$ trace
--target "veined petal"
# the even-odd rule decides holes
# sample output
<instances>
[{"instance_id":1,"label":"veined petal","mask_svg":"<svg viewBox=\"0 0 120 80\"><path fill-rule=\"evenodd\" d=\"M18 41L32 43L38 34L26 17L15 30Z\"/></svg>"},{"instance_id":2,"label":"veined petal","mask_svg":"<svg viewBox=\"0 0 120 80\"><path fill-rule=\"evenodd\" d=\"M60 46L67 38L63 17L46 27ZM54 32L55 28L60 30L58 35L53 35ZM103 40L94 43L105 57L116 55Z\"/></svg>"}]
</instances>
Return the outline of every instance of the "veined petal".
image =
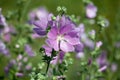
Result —
<instances>
[{"instance_id":1,"label":"veined petal","mask_svg":"<svg viewBox=\"0 0 120 80\"><path fill-rule=\"evenodd\" d=\"M73 38L67 35L68 36L64 36L64 38L69 44L74 45L80 44L80 42L79 38Z\"/></svg>"},{"instance_id":2,"label":"veined petal","mask_svg":"<svg viewBox=\"0 0 120 80\"><path fill-rule=\"evenodd\" d=\"M46 41L45 41L48 46L51 47L51 43L49 42L52 40L46 39Z\"/></svg>"},{"instance_id":3,"label":"veined petal","mask_svg":"<svg viewBox=\"0 0 120 80\"><path fill-rule=\"evenodd\" d=\"M60 15L59 18L59 20L60 26L64 26L66 23L66 17L63 15L60 19Z\"/></svg>"},{"instance_id":4,"label":"veined petal","mask_svg":"<svg viewBox=\"0 0 120 80\"><path fill-rule=\"evenodd\" d=\"M69 43L62 40L60 43L60 49L65 52L70 52L74 51L74 47L70 44Z\"/></svg>"},{"instance_id":5,"label":"veined petal","mask_svg":"<svg viewBox=\"0 0 120 80\"><path fill-rule=\"evenodd\" d=\"M59 43L56 39L54 42L53 40L54 47L53 48L57 51L59 51Z\"/></svg>"},{"instance_id":6,"label":"veined petal","mask_svg":"<svg viewBox=\"0 0 120 80\"><path fill-rule=\"evenodd\" d=\"M56 39L57 38L57 34L58 30L56 27L53 27L48 33L47 37L51 39Z\"/></svg>"},{"instance_id":7,"label":"veined petal","mask_svg":"<svg viewBox=\"0 0 120 80\"><path fill-rule=\"evenodd\" d=\"M53 43L54 40L50 39L47 39L46 42L47 45L53 48L54 44Z\"/></svg>"},{"instance_id":8,"label":"veined petal","mask_svg":"<svg viewBox=\"0 0 120 80\"><path fill-rule=\"evenodd\" d=\"M78 37L78 32L74 30L74 31L69 32L67 35L69 35L71 37Z\"/></svg>"},{"instance_id":9,"label":"veined petal","mask_svg":"<svg viewBox=\"0 0 120 80\"><path fill-rule=\"evenodd\" d=\"M66 25L61 27L60 30L60 34L64 34L69 32L73 30L72 25L70 24L66 24Z\"/></svg>"},{"instance_id":10,"label":"veined petal","mask_svg":"<svg viewBox=\"0 0 120 80\"><path fill-rule=\"evenodd\" d=\"M50 47L52 47L55 51L59 51L59 42L56 40L51 39L47 39L47 42L50 42L48 43Z\"/></svg>"}]
</instances>

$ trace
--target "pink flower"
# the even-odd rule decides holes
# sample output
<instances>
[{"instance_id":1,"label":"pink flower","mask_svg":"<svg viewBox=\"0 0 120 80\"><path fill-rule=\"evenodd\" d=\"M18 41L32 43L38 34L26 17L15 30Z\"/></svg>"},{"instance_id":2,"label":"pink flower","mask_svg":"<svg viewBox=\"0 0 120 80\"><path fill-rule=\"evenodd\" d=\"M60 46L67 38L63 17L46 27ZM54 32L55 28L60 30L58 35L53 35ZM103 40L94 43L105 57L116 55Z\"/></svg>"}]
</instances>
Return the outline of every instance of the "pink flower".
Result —
<instances>
[{"instance_id":1,"label":"pink flower","mask_svg":"<svg viewBox=\"0 0 120 80\"><path fill-rule=\"evenodd\" d=\"M92 4L88 4L86 7L86 16L89 18L95 18L96 16L97 11L97 7Z\"/></svg>"}]
</instances>

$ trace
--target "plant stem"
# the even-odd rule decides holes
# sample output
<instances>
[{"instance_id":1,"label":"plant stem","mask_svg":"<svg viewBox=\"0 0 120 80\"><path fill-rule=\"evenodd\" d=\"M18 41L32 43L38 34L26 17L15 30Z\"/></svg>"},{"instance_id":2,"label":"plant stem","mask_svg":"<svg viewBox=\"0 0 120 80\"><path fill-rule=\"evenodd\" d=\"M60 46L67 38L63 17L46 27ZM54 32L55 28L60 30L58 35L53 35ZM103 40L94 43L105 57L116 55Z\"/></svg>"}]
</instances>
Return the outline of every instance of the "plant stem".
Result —
<instances>
[{"instance_id":1,"label":"plant stem","mask_svg":"<svg viewBox=\"0 0 120 80\"><path fill-rule=\"evenodd\" d=\"M85 80L85 76L86 75L82 74L82 80Z\"/></svg>"},{"instance_id":2,"label":"plant stem","mask_svg":"<svg viewBox=\"0 0 120 80\"><path fill-rule=\"evenodd\" d=\"M50 61L47 62L46 74L47 74L50 64Z\"/></svg>"}]
</instances>

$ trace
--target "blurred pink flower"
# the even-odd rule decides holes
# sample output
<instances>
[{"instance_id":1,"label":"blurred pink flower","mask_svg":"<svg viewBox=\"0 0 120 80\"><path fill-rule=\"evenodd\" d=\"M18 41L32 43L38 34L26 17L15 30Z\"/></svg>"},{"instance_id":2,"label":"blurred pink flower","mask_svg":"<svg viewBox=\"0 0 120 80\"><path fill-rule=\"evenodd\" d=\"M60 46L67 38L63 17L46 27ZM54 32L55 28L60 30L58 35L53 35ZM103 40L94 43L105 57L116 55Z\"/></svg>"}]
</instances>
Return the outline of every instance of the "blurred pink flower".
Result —
<instances>
[{"instance_id":1,"label":"blurred pink flower","mask_svg":"<svg viewBox=\"0 0 120 80\"><path fill-rule=\"evenodd\" d=\"M97 7L92 4L88 4L86 7L86 16L89 18L95 18L97 13Z\"/></svg>"}]
</instances>

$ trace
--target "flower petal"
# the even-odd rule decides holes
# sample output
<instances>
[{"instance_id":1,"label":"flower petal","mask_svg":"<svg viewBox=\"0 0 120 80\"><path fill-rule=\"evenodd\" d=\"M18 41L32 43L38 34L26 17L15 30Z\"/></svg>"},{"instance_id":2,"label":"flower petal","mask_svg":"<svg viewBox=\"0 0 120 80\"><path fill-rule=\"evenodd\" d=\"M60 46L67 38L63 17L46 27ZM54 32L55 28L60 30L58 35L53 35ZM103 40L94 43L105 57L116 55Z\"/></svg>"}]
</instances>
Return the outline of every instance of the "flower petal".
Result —
<instances>
[{"instance_id":1,"label":"flower petal","mask_svg":"<svg viewBox=\"0 0 120 80\"><path fill-rule=\"evenodd\" d=\"M82 44L75 45L75 52L79 53L77 52L83 52L84 45L81 43Z\"/></svg>"},{"instance_id":2,"label":"flower petal","mask_svg":"<svg viewBox=\"0 0 120 80\"><path fill-rule=\"evenodd\" d=\"M55 51L59 51L59 42L56 40L51 39L47 39L48 45L54 49Z\"/></svg>"},{"instance_id":3,"label":"flower petal","mask_svg":"<svg viewBox=\"0 0 120 80\"><path fill-rule=\"evenodd\" d=\"M76 31L72 31L67 34L68 35L71 37L78 37L78 32Z\"/></svg>"},{"instance_id":4,"label":"flower petal","mask_svg":"<svg viewBox=\"0 0 120 80\"><path fill-rule=\"evenodd\" d=\"M66 24L66 25L61 27L60 30L60 34L64 34L69 32L73 30L73 28L71 24Z\"/></svg>"},{"instance_id":5,"label":"flower petal","mask_svg":"<svg viewBox=\"0 0 120 80\"><path fill-rule=\"evenodd\" d=\"M64 38L69 44L74 45L80 44L80 42L79 38L73 38L67 35L68 36L64 36Z\"/></svg>"},{"instance_id":6,"label":"flower petal","mask_svg":"<svg viewBox=\"0 0 120 80\"><path fill-rule=\"evenodd\" d=\"M45 45L41 46L44 48L47 56L51 56L52 48L48 47L50 46Z\"/></svg>"},{"instance_id":7,"label":"flower petal","mask_svg":"<svg viewBox=\"0 0 120 80\"><path fill-rule=\"evenodd\" d=\"M45 30L47 27L47 25L48 21L42 20L36 20L38 21L33 21L33 25L35 25L35 26Z\"/></svg>"},{"instance_id":8,"label":"flower petal","mask_svg":"<svg viewBox=\"0 0 120 80\"><path fill-rule=\"evenodd\" d=\"M92 4L88 4L86 7L86 16L89 18L95 18L96 16L97 11L97 7Z\"/></svg>"},{"instance_id":9,"label":"flower petal","mask_svg":"<svg viewBox=\"0 0 120 80\"><path fill-rule=\"evenodd\" d=\"M74 51L74 47L70 44L64 41L61 41L60 44L60 49L65 52L70 52Z\"/></svg>"},{"instance_id":10,"label":"flower petal","mask_svg":"<svg viewBox=\"0 0 120 80\"><path fill-rule=\"evenodd\" d=\"M56 39L54 42L53 40L54 47L53 48L57 51L59 51L59 43Z\"/></svg>"},{"instance_id":11,"label":"flower petal","mask_svg":"<svg viewBox=\"0 0 120 80\"><path fill-rule=\"evenodd\" d=\"M57 38L57 34L58 30L56 27L53 27L48 33L47 37L51 39L56 39Z\"/></svg>"},{"instance_id":12,"label":"flower petal","mask_svg":"<svg viewBox=\"0 0 120 80\"><path fill-rule=\"evenodd\" d=\"M39 28L33 28L33 29L37 34L41 36L45 36L46 35L46 31Z\"/></svg>"}]
</instances>

